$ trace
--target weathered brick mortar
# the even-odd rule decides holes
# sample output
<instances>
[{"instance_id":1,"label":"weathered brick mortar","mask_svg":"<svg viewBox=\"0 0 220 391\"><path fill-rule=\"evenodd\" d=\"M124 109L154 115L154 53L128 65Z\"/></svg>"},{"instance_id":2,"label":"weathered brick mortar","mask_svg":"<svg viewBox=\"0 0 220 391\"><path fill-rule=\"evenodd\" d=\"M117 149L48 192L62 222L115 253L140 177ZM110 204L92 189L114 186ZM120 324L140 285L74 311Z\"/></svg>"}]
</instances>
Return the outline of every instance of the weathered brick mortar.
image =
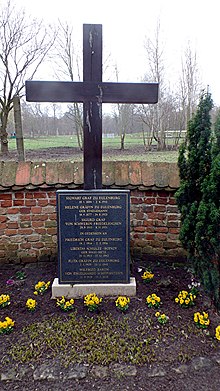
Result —
<instances>
[{"instance_id":1,"label":"weathered brick mortar","mask_svg":"<svg viewBox=\"0 0 220 391\"><path fill-rule=\"evenodd\" d=\"M60 162L38 162L0 162L0 263L14 262L21 263L34 262L38 260L51 260L55 258L57 253L56 193L58 188L82 188L83 180L82 163ZM136 162L103 162L103 188L125 188L131 190L131 249L133 254L164 256L168 257L185 255L178 238L180 223L180 216L175 202L174 193L179 184L178 170L176 164Z\"/></svg>"}]
</instances>

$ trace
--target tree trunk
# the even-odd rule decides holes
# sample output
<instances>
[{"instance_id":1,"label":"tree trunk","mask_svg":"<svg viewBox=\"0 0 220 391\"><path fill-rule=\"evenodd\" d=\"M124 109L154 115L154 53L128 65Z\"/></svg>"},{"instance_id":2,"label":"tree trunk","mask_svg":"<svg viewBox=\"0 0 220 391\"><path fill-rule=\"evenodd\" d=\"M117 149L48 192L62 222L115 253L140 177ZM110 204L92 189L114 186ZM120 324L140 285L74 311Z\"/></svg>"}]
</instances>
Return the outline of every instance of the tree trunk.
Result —
<instances>
[{"instance_id":1,"label":"tree trunk","mask_svg":"<svg viewBox=\"0 0 220 391\"><path fill-rule=\"evenodd\" d=\"M125 134L122 134L121 137L121 143L120 150L124 150L126 148L124 148Z\"/></svg>"},{"instance_id":2,"label":"tree trunk","mask_svg":"<svg viewBox=\"0 0 220 391\"><path fill-rule=\"evenodd\" d=\"M24 153L24 144L22 128L21 110L20 103L20 97L18 96L14 96L13 100L14 114L15 129L16 135L16 142L18 155L18 159L19 161L23 161L25 160Z\"/></svg>"},{"instance_id":3,"label":"tree trunk","mask_svg":"<svg viewBox=\"0 0 220 391\"><path fill-rule=\"evenodd\" d=\"M9 150L8 149L8 134L6 130L7 128L8 112L6 112L2 111L1 116L1 130L0 134L1 142L1 153L3 156L8 154Z\"/></svg>"}]
</instances>

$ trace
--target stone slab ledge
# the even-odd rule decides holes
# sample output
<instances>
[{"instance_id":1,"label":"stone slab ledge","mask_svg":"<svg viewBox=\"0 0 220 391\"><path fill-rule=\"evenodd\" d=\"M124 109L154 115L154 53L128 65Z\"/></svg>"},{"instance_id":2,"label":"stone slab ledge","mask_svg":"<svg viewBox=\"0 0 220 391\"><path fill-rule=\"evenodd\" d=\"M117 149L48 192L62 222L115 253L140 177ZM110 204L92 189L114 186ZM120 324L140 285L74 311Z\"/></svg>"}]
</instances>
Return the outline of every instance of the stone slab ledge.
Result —
<instances>
[{"instance_id":1,"label":"stone slab ledge","mask_svg":"<svg viewBox=\"0 0 220 391\"><path fill-rule=\"evenodd\" d=\"M72 285L68 284L59 284L58 278L55 278L52 285L52 299L59 298L63 296L68 299L73 298L82 298L86 295L92 293L96 293L97 296L106 297L115 297L120 295L132 297L136 295L136 282L135 278L131 277L130 279L130 283L126 284L127 283L121 283L113 284L115 283L107 284L76 284Z\"/></svg>"}]
</instances>

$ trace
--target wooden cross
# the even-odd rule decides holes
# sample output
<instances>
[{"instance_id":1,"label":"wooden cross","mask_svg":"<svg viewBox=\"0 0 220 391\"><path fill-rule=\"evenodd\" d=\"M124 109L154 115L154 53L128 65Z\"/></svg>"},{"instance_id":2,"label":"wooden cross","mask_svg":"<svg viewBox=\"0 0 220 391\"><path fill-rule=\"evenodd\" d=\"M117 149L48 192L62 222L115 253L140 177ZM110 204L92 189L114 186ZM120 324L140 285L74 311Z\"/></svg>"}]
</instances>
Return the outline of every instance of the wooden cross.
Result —
<instances>
[{"instance_id":1,"label":"wooden cross","mask_svg":"<svg viewBox=\"0 0 220 391\"><path fill-rule=\"evenodd\" d=\"M57 81L26 81L26 100L32 102L83 102L83 108L84 149L84 189L100 189L102 186L102 103L157 103L158 99L158 83L116 83L102 82L102 25L98 24L95 25L85 24L83 26L83 82Z\"/></svg>"}]
</instances>

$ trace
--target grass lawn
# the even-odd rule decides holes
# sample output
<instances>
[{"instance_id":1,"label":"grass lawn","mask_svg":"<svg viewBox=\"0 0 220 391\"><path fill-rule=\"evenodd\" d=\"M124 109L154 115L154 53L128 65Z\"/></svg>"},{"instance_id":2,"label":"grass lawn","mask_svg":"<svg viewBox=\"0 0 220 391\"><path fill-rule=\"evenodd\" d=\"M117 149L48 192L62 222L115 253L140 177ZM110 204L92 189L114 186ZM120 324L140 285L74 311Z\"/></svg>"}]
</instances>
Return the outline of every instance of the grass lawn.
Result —
<instances>
[{"instance_id":1,"label":"grass lawn","mask_svg":"<svg viewBox=\"0 0 220 391\"><path fill-rule=\"evenodd\" d=\"M125 150L121 151L120 148L120 137L118 136L111 138L103 138L103 160L110 161L114 160L121 161L132 161L137 160L155 162L177 162L178 156L178 151L145 151L141 134L134 134L130 135L126 135L125 142ZM65 135L63 136L52 136L36 138L35 139L25 138L24 141L25 151L27 156L33 151L35 155L34 160L36 160L38 156L41 158L42 152L45 156L45 160L51 160L61 158L61 154L63 154L66 160L82 161L83 155L78 146L76 135L70 136ZM9 139L9 151L13 153L16 151L16 139ZM54 158L50 156L54 153L55 148L58 148L57 153ZM66 154L64 149L68 150Z\"/></svg>"}]
</instances>

